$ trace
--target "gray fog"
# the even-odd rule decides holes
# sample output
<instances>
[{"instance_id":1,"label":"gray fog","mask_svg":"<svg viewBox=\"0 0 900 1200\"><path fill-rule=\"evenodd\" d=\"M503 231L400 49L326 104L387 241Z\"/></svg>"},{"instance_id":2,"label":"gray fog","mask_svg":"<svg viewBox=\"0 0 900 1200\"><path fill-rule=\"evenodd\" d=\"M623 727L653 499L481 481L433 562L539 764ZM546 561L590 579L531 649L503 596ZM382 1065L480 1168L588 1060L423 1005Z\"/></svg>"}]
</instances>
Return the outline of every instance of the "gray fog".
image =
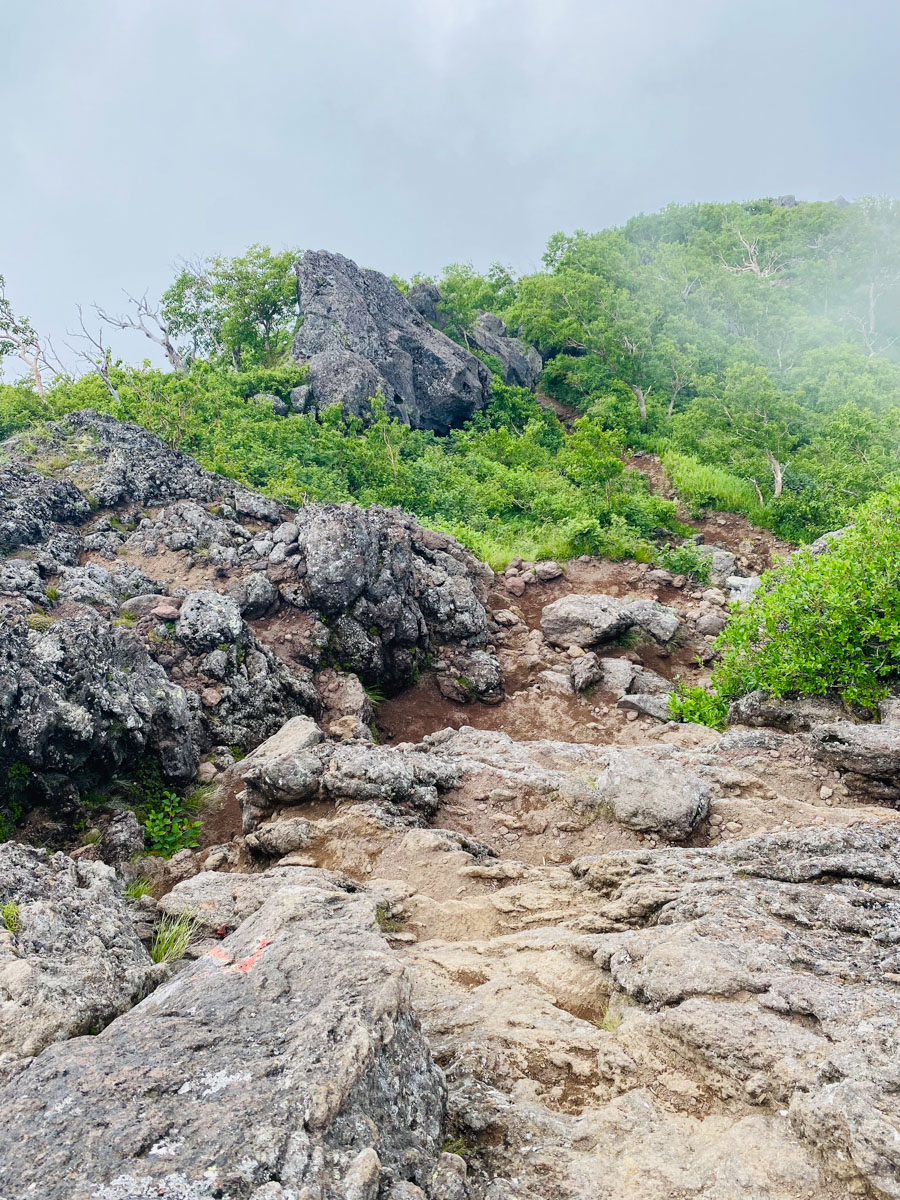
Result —
<instances>
[{"instance_id":1,"label":"gray fog","mask_svg":"<svg viewBox=\"0 0 900 1200\"><path fill-rule=\"evenodd\" d=\"M537 267L547 237L557 229L598 229L674 201L739 199L794 192L801 200L900 192L897 127L900 110L900 72L896 71L900 6L886 0L622 0L56 0L0 0L0 106L4 115L0 189L0 265L13 305L56 341L73 327L76 302L119 306L122 288L156 295L167 285L179 256L240 252L253 242L333 248L389 273L435 272L450 261L503 262L521 271ZM138 362L150 344L123 333L114 348Z\"/></svg>"}]
</instances>

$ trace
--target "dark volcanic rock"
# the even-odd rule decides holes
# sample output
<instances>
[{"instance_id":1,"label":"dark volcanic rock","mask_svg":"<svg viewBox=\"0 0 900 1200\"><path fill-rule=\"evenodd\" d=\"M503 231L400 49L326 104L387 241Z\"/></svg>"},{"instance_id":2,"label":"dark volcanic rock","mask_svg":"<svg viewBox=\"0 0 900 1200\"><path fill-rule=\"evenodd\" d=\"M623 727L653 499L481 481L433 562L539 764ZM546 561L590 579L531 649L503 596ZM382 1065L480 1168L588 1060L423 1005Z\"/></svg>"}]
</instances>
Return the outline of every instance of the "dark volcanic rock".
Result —
<instances>
[{"instance_id":1,"label":"dark volcanic rock","mask_svg":"<svg viewBox=\"0 0 900 1200\"><path fill-rule=\"evenodd\" d=\"M387 277L376 271L362 269L342 255L308 251L297 265L299 305L304 318L293 345L293 358L309 363L312 400L319 411L337 402L356 415L366 415L370 410L369 400L379 388L385 397L387 413L414 427L445 433L484 407L490 398L490 373L480 361L431 326Z\"/></svg>"},{"instance_id":2,"label":"dark volcanic rock","mask_svg":"<svg viewBox=\"0 0 900 1200\"><path fill-rule=\"evenodd\" d=\"M399 961L377 933L373 902L325 887L283 887L210 954L189 967L97 1036L56 1045L9 1074L0 1092L4 1115L0 1137L0 1195L11 1199L33 1194L48 1200L128 1200L163 1194L185 1200L253 1200L306 1196L373 1198L403 1180L426 1188L440 1156L445 1098L444 1078L432 1062L410 1005L410 984Z\"/></svg>"},{"instance_id":3,"label":"dark volcanic rock","mask_svg":"<svg viewBox=\"0 0 900 1200\"><path fill-rule=\"evenodd\" d=\"M508 384L533 389L536 385L544 365L540 353L532 346L515 337L509 336L502 320L493 314L485 312L479 314L468 337L480 349L498 359L503 368L504 381Z\"/></svg>"}]
</instances>

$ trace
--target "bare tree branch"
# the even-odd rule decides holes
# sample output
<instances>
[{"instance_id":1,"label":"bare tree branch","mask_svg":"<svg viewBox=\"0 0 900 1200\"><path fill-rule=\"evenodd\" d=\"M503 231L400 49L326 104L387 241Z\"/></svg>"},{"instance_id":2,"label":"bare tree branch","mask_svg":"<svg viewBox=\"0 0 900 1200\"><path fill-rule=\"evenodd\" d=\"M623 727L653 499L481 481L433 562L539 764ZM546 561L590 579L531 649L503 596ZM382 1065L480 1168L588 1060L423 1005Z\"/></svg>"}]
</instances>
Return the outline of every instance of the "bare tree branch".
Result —
<instances>
[{"instance_id":1,"label":"bare tree branch","mask_svg":"<svg viewBox=\"0 0 900 1200\"><path fill-rule=\"evenodd\" d=\"M185 371L187 363L172 341L173 322L166 320L158 308L153 308L148 302L146 292L141 298L135 298L126 292L125 295L133 307L135 314L125 314L111 315L98 305L93 306L100 320L114 328L140 331L148 338L163 349L170 364L177 371Z\"/></svg>"}]
</instances>

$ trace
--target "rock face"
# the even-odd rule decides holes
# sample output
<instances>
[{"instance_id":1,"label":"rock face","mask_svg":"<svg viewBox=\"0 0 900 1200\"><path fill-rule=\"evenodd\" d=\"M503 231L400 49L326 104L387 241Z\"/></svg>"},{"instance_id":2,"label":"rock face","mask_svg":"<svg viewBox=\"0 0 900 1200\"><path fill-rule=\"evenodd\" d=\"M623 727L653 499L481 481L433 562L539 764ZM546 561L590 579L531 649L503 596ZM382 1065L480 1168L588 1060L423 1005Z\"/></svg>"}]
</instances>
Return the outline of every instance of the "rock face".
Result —
<instances>
[{"instance_id":1,"label":"rock face","mask_svg":"<svg viewBox=\"0 0 900 1200\"><path fill-rule=\"evenodd\" d=\"M376 930L372 901L323 888L293 886L276 892L212 953L173 979L99 1035L54 1046L16 1071L0 1089L6 1115L0 1135L0 1194L11 1197L37 1191L48 1200L125 1200L158 1193L196 1200L217 1195L258 1200L306 1195L373 1197L404 1181L425 1188L439 1160L445 1099L444 1080L432 1061L411 1010L409 979Z\"/></svg>"},{"instance_id":2,"label":"rock face","mask_svg":"<svg viewBox=\"0 0 900 1200\"><path fill-rule=\"evenodd\" d=\"M510 385L534 389L543 368L541 356L537 349L518 338L509 336L502 320L493 314L484 311L476 319L469 335L470 340L481 350L499 360L503 368L504 381Z\"/></svg>"},{"instance_id":3,"label":"rock face","mask_svg":"<svg viewBox=\"0 0 900 1200\"><path fill-rule=\"evenodd\" d=\"M148 954L137 937L114 882L114 872L102 863L74 863L70 858L11 843L0 844L0 904L15 903L17 910L11 931L0 922L0 1071L4 1061L36 1055L52 1042L98 1031L144 996L159 978Z\"/></svg>"},{"instance_id":4,"label":"rock face","mask_svg":"<svg viewBox=\"0 0 900 1200\"><path fill-rule=\"evenodd\" d=\"M484 407L490 398L490 373L481 362L433 327L418 313L387 277L376 271L364 270L339 254L308 251L297 265L299 305L304 318L293 345L293 358L309 364L310 403L317 411L338 403L354 415L363 416L370 412L370 400L379 389L384 396L388 414L414 427L446 433Z\"/></svg>"},{"instance_id":5,"label":"rock face","mask_svg":"<svg viewBox=\"0 0 900 1200\"><path fill-rule=\"evenodd\" d=\"M204 470L141 429L84 411L48 428L38 446L14 438L3 445L7 460L0 502L0 533L8 553L0 569L0 802L5 812L41 807L55 818L71 814L85 790L104 787L114 775L130 775L148 760L174 785L192 780L200 757L219 746L251 749L297 714L317 714L334 699L334 679L320 701L315 675L327 667L361 691L350 673L388 693L409 683L432 648L447 646L475 656L490 699L502 696L495 657L483 651L490 632L485 601L493 573L448 536L427 530L401 511L310 505L296 512ZM340 730L344 736L365 736L357 714L368 711L361 701ZM46 478L46 461L59 461L61 478Z\"/></svg>"},{"instance_id":6,"label":"rock face","mask_svg":"<svg viewBox=\"0 0 900 1200\"><path fill-rule=\"evenodd\" d=\"M900 807L900 727L894 724L857 725L847 721L815 726L812 731L812 740L816 756L845 773L845 782L855 790L871 798Z\"/></svg>"},{"instance_id":7,"label":"rock face","mask_svg":"<svg viewBox=\"0 0 900 1200\"><path fill-rule=\"evenodd\" d=\"M7 788L12 786L10 770L21 794L60 813L79 798L71 777L76 776L90 787L147 755L155 757L167 779L183 784L191 779L198 763L191 733L191 711L184 690L171 682L139 641L126 630L115 627L91 608L54 622L45 629L29 629L23 613L8 605L0 614L0 763Z\"/></svg>"}]
</instances>

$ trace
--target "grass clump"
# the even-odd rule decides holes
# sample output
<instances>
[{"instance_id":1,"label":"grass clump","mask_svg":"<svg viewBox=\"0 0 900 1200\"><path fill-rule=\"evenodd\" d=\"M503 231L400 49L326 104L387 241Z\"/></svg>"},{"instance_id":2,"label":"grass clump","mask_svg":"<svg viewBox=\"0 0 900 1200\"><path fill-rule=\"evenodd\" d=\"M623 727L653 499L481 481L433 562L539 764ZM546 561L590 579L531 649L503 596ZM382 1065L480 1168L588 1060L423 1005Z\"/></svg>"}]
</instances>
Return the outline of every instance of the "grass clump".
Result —
<instances>
[{"instance_id":1,"label":"grass clump","mask_svg":"<svg viewBox=\"0 0 900 1200\"><path fill-rule=\"evenodd\" d=\"M41 612L28 614L26 620L29 628L39 632L43 632L51 628L54 623L53 618L48 614Z\"/></svg>"},{"instance_id":2,"label":"grass clump","mask_svg":"<svg viewBox=\"0 0 900 1200\"><path fill-rule=\"evenodd\" d=\"M447 1137L441 1147L441 1153L453 1154L465 1158L474 1154L474 1148L466 1139L458 1135Z\"/></svg>"},{"instance_id":3,"label":"grass clump","mask_svg":"<svg viewBox=\"0 0 900 1200\"><path fill-rule=\"evenodd\" d=\"M376 906L376 919L380 929L384 932L398 932L402 930L404 926L404 922L402 918L392 914L388 905L384 903L378 903Z\"/></svg>"},{"instance_id":4,"label":"grass clump","mask_svg":"<svg viewBox=\"0 0 900 1200\"><path fill-rule=\"evenodd\" d=\"M124 892L126 898L134 900L138 900L153 893L153 885L151 881L145 877L139 877L127 885Z\"/></svg>"},{"instance_id":5,"label":"grass clump","mask_svg":"<svg viewBox=\"0 0 900 1200\"><path fill-rule=\"evenodd\" d=\"M21 921L19 905L14 900L10 900L0 905L0 919L5 927L9 932L14 934L19 932L21 928Z\"/></svg>"},{"instance_id":6,"label":"grass clump","mask_svg":"<svg viewBox=\"0 0 900 1200\"><path fill-rule=\"evenodd\" d=\"M704 463L690 456L672 451L663 455L663 464L676 491L696 517L706 508L744 514L756 524L763 525L767 523L765 513L752 483L733 474L721 467Z\"/></svg>"},{"instance_id":7,"label":"grass clump","mask_svg":"<svg viewBox=\"0 0 900 1200\"><path fill-rule=\"evenodd\" d=\"M165 963L177 961L183 958L191 942L195 937L200 927L200 923L196 917L188 912L175 916L165 915L156 930L151 947L151 958L154 963Z\"/></svg>"}]
</instances>

